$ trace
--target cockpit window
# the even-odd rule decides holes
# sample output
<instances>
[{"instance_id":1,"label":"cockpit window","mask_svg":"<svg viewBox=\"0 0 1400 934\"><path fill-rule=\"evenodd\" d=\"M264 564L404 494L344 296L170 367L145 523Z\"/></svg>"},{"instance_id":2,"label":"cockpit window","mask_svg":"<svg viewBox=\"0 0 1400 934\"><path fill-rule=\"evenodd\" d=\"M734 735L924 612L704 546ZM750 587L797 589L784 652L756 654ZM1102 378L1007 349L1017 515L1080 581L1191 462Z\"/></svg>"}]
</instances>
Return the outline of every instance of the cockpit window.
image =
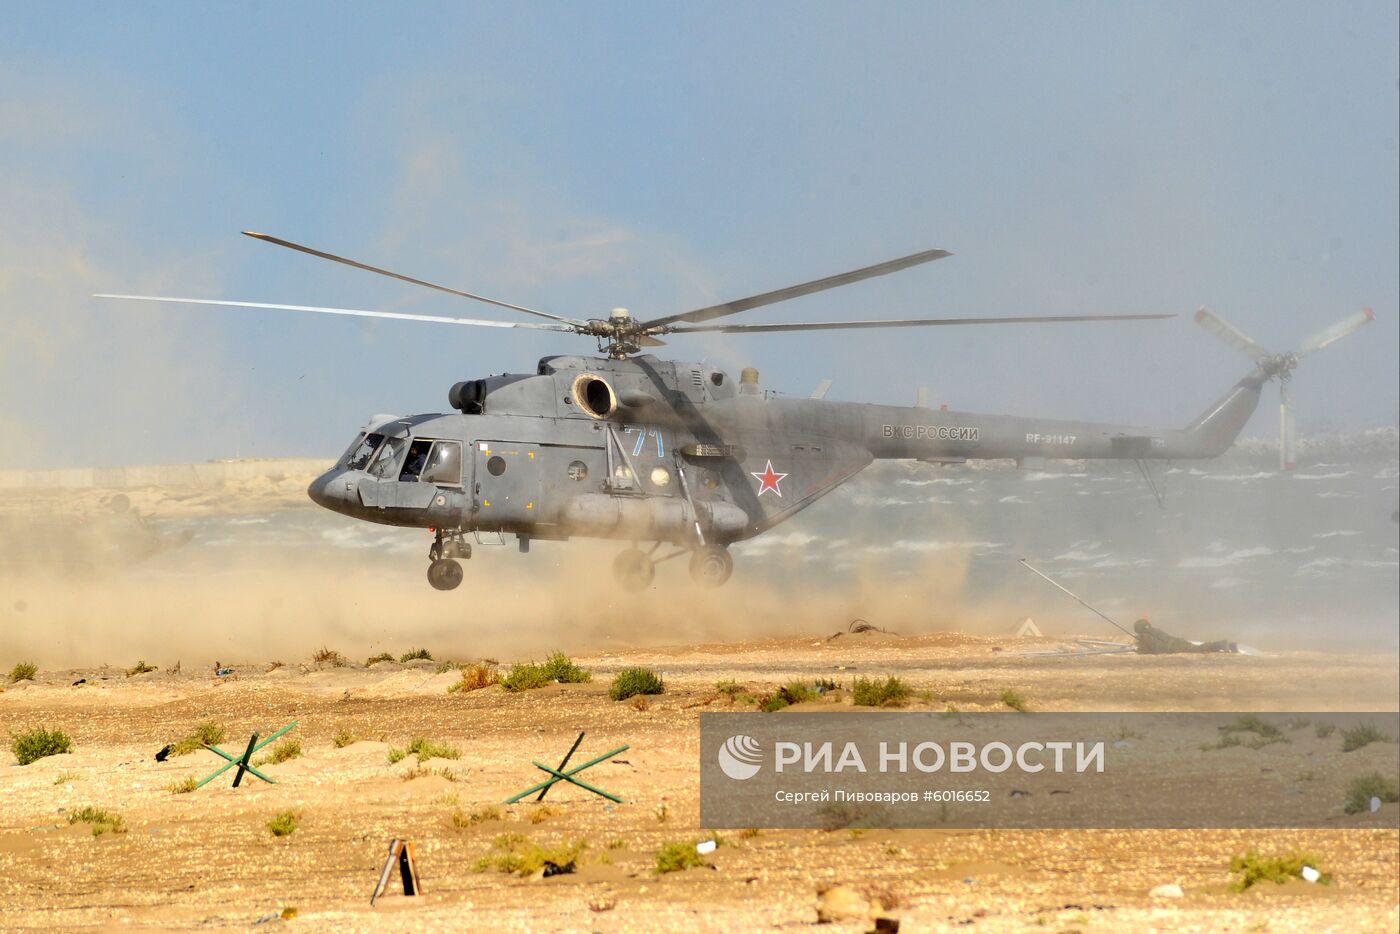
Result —
<instances>
[{"instance_id":1,"label":"cockpit window","mask_svg":"<svg viewBox=\"0 0 1400 934\"><path fill-rule=\"evenodd\" d=\"M384 435L377 433L360 435L347 451L343 459L346 467L352 470L363 470L384 439Z\"/></svg>"},{"instance_id":2,"label":"cockpit window","mask_svg":"<svg viewBox=\"0 0 1400 934\"><path fill-rule=\"evenodd\" d=\"M384 479L392 478L396 469L399 457L407 443L406 439L402 437L395 437L387 440L367 470L371 475Z\"/></svg>"},{"instance_id":3,"label":"cockpit window","mask_svg":"<svg viewBox=\"0 0 1400 934\"><path fill-rule=\"evenodd\" d=\"M433 441L419 438L412 441L403 469L399 476L399 481L410 482L415 482L419 479L427 460Z\"/></svg>"},{"instance_id":4,"label":"cockpit window","mask_svg":"<svg viewBox=\"0 0 1400 934\"><path fill-rule=\"evenodd\" d=\"M435 442L421 475L421 481L453 486L461 486L462 458L462 447L459 441L440 440Z\"/></svg>"}]
</instances>

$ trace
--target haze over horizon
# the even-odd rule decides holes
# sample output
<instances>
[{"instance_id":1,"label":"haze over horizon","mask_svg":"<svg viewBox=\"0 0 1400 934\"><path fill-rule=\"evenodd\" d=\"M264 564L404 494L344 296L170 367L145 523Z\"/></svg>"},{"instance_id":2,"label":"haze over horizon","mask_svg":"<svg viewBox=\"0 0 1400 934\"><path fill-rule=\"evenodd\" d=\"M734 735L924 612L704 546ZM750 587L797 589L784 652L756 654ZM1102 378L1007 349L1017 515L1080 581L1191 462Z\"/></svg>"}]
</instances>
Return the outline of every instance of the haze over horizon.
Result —
<instances>
[{"instance_id":1,"label":"haze over horizon","mask_svg":"<svg viewBox=\"0 0 1400 934\"><path fill-rule=\"evenodd\" d=\"M936 246L955 253L936 264L742 315L752 323L868 317L1174 312L1169 322L671 339L665 356L760 368L765 386L800 395L830 376L833 399L911 404L920 385L954 409L1183 426L1250 366L1189 321L1203 303L1278 351L1365 305L1378 317L1366 330L1303 362L1293 384L1300 432L1355 430L1400 423L1400 164L1397 147L1400 10L1391 4L966 5L721 4L665 9L641 5L415 6L411 13L362 3L192 8L140 3L113 7L11 5L0 44L0 311L9 327L0 348L0 429L25 441L4 466L34 468L337 452L372 412L442 411L452 382L497 371L529 371L543 354L594 352L582 338L242 310L100 302L89 294L107 291L400 310L510 320L509 314L244 239L239 229L259 230L463 289L572 316L600 316L616 305L648 318L749 294ZM1270 388L1246 434L1273 435L1277 396Z\"/></svg>"}]
</instances>

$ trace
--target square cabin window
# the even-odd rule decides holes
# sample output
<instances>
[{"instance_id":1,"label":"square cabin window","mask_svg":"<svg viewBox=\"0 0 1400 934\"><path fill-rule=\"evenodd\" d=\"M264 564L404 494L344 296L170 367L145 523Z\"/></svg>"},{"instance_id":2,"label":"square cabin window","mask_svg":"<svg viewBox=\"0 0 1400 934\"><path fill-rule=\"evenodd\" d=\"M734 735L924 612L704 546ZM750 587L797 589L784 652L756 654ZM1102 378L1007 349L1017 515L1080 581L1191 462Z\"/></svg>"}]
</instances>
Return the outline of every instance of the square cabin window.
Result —
<instances>
[{"instance_id":1,"label":"square cabin window","mask_svg":"<svg viewBox=\"0 0 1400 934\"><path fill-rule=\"evenodd\" d=\"M444 485L461 486L462 462L462 442L440 440L435 442L421 475L421 481Z\"/></svg>"}]
</instances>

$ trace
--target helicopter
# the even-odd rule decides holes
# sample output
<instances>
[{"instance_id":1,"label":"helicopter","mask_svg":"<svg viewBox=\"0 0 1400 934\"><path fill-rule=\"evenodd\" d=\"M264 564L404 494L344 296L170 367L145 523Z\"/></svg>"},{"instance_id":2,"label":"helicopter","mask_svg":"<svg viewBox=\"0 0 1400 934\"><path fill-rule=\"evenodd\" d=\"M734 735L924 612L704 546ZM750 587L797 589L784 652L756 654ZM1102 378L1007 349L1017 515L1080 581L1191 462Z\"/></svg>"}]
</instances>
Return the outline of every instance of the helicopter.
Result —
<instances>
[{"instance_id":1,"label":"helicopter","mask_svg":"<svg viewBox=\"0 0 1400 934\"><path fill-rule=\"evenodd\" d=\"M978 459L1131 459L1145 472L1148 461L1213 458L1231 445L1259 403L1262 385L1284 371L1264 360L1185 428L1167 429L931 409L924 401L910 407L828 401L826 380L806 399L763 389L757 369L744 368L737 381L716 366L662 359L647 351L664 345L664 335L701 333L756 334L800 331L1155 320L1175 314L1139 314L929 318L754 324L720 321L731 315L940 260L952 254L934 249L720 304L645 320L617 307L605 318L574 318L458 290L262 233L243 231L254 239L429 289L510 310L537 320L503 321L385 311L208 299L104 294L95 297L339 315L482 327L541 330L593 337L599 354L544 356L533 371L457 381L447 392L451 413L375 417L366 422L339 460L310 484L307 495L320 506L355 519L431 531L427 577L431 587L445 592L461 585L473 544L502 544L513 534L523 555L534 540L603 539L630 543L613 559L612 572L623 589L638 591L652 585L658 564L687 555L692 579L711 588L727 582L735 566L729 548L787 521L879 459L913 459L933 464L956 464Z\"/></svg>"}]
</instances>

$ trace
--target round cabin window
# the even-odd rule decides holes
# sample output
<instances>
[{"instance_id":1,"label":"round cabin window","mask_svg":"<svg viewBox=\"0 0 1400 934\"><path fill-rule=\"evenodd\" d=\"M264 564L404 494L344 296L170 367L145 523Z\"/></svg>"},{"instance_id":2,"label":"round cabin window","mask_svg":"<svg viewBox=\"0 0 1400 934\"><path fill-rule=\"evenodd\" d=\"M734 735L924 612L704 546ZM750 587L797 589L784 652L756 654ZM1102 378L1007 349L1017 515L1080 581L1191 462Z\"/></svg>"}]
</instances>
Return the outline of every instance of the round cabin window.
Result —
<instances>
[{"instance_id":1,"label":"round cabin window","mask_svg":"<svg viewBox=\"0 0 1400 934\"><path fill-rule=\"evenodd\" d=\"M662 466L658 466L653 468L650 474L650 478L653 485L657 487L666 487L671 481L671 474L668 469Z\"/></svg>"},{"instance_id":2,"label":"round cabin window","mask_svg":"<svg viewBox=\"0 0 1400 934\"><path fill-rule=\"evenodd\" d=\"M586 463L576 460L569 463L567 474L570 479L577 482L585 480L588 475L588 469Z\"/></svg>"},{"instance_id":3,"label":"round cabin window","mask_svg":"<svg viewBox=\"0 0 1400 934\"><path fill-rule=\"evenodd\" d=\"M487 470L493 476L501 476L506 470L506 462L502 456L494 455L487 460Z\"/></svg>"}]
</instances>

